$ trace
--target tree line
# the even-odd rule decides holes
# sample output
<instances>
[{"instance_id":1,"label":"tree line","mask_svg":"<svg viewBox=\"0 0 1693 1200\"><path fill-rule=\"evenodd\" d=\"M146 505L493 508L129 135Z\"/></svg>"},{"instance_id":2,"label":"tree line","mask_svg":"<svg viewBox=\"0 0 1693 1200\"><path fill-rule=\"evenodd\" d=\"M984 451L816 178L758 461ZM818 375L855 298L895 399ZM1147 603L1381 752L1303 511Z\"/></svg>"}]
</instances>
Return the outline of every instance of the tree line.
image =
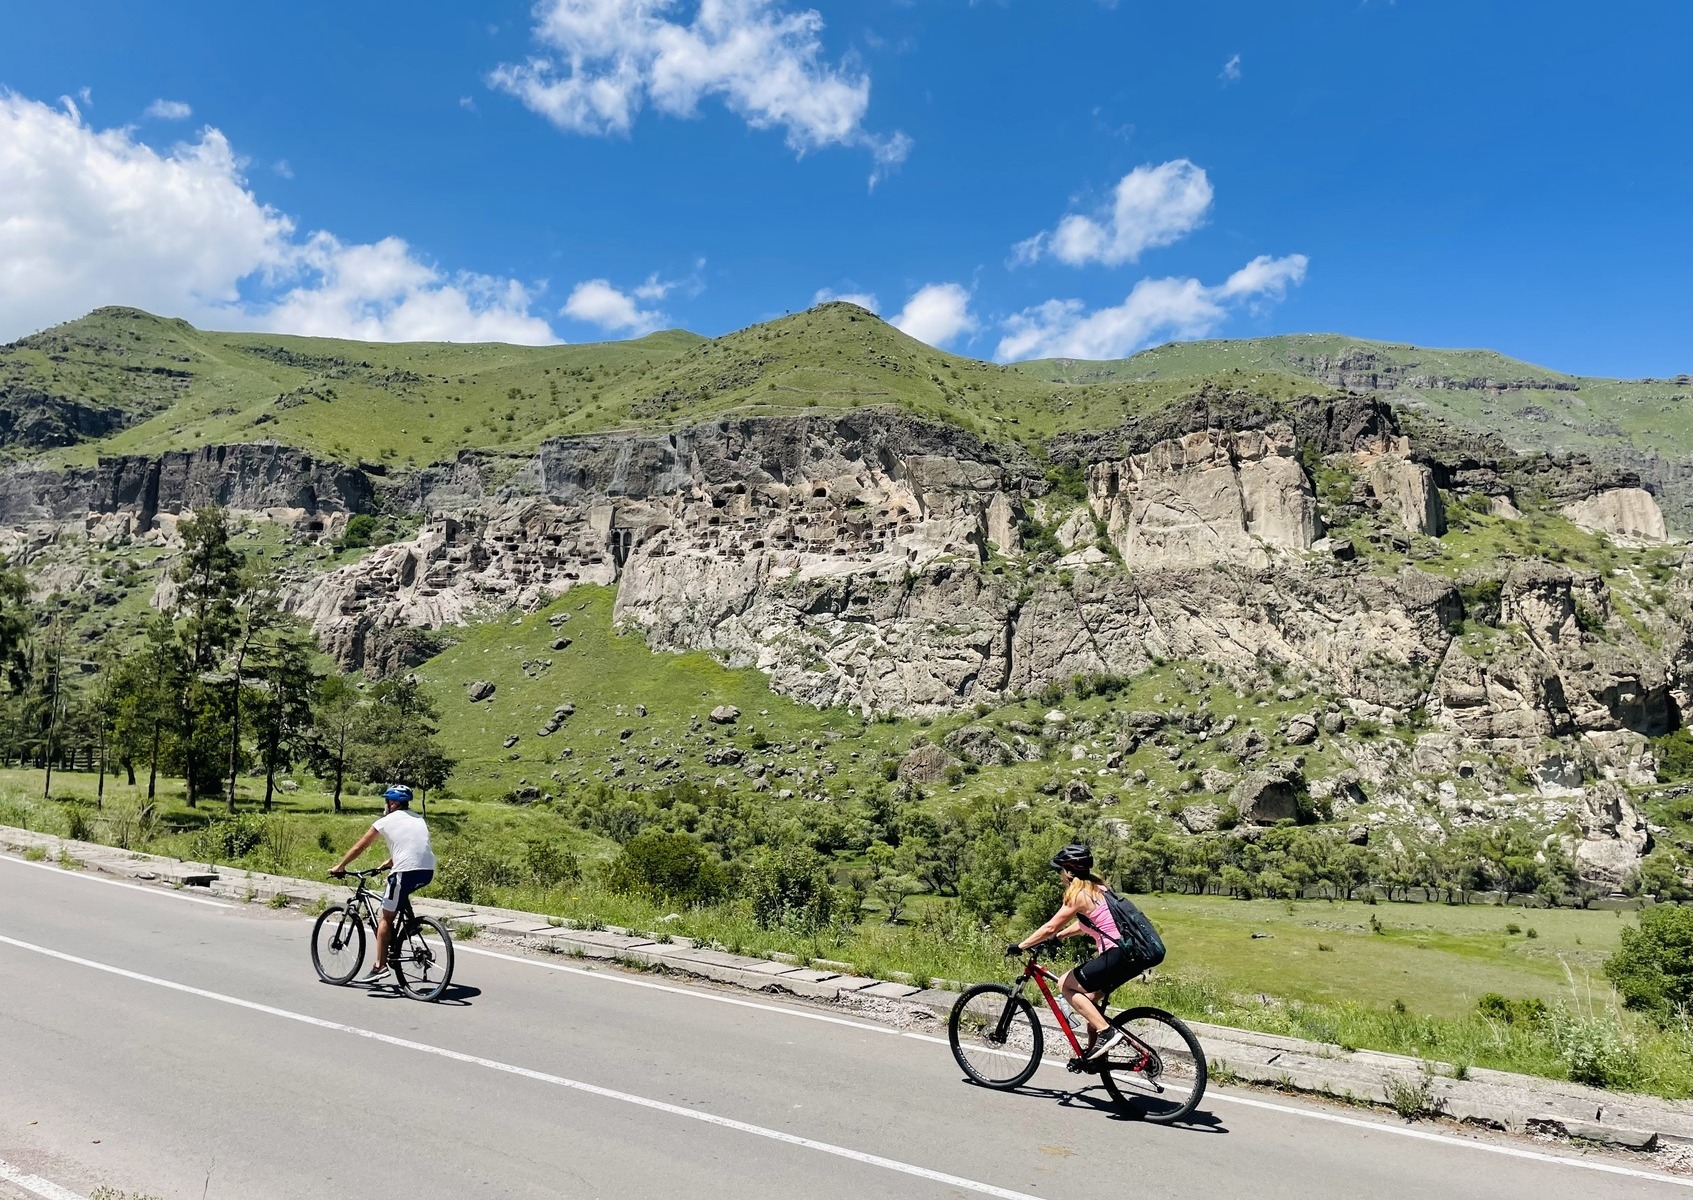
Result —
<instances>
[{"instance_id":1,"label":"tree line","mask_svg":"<svg viewBox=\"0 0 1693 1200\"><path fill-rule=\"evenodd\" d=\"M156 801L160 776L181 778L189 808L221 799L230 813L237 810L241 777L263 778L262 810L271 810L279 777L303 765L327 783L339 812L345 786L405 779L424 794L445 784L454 764L441 747L434 704L410 676L370 683L337 671L318 651L309 628L283 608L281 582L273 566L235 546L228 514L207 506L179 523L181 549L166 574L154 609L137 624L112 631L91 644L75 638L59 596L33 602L26 580L17 570L0 571L0 764L41 769L44 797L50 795L53 770L77 767L98 771L97 802L103 802L107 775L121 773L133 787L144 773L148 803Z\"/></svg>"}]
</instances>

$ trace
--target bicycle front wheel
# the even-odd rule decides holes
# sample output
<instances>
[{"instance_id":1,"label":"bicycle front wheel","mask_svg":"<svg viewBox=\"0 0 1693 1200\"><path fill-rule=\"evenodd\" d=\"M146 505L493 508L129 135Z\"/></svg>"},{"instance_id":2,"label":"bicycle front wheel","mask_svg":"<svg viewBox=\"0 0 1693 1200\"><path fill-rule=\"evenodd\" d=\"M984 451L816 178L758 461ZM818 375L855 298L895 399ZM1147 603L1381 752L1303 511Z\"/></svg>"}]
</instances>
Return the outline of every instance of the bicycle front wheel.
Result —
<instances>
[{"instance_id":1,"label":"bicycle front wheel","mask_svg":"<svg viewBox=\"0 0 1693 1200\"><path fill-rule=\"evenodd\" d=\"M1037 1071L1043 1053L1043 1033L1031 1004L1008 985L985 983L970 988L959 997L949 1016L949 1039L954 1058L971 1080L986 1087L1008 1090L1021 1086Z\"/></svg>"},{"instance_id":2,"label":"bicycle front wheel","mask_svg":"<svg viewBox=\"0 0 1693 1200\"><path fill-rule=\"evenodd\" d=\"M349 905L336 905L329 908L317 918L312 931L311 952L314 968L324 982L340 985L348 983L358 971L365 955L366 935L363 922L357 910Z\"/></svg>"},{"instance_id":3,"label":"bicycle front wheel","mask_svg":"<svg viewBox=\"0 0 1693 1200\"><path fill-rule=\"evenodd\" d=\"M394 965L402 988L413 998L429 1001L438 999L450 983L454 962L453 944L445 925L434 917L422 917L415 920L393 951Z\"/></svg>"},{"instance_id":4,"label":"bicycle front wheel","mask_svg":"<svg viewBox=\"0 0 1693 1200\"><path fill-rule=\"evenodd\" d=\"M1160 1009L1145 1007L1126 1010L1109 1019L1125 1036L1108 1051L1099 1071L1102 1082L1115 1101L1144 1120L1159 1123L1173 1123L1190 1116L1202 1098L1207 1080L1206 1057L1196 1037L1180 1019Z\"/></svg>"}]
</instances>

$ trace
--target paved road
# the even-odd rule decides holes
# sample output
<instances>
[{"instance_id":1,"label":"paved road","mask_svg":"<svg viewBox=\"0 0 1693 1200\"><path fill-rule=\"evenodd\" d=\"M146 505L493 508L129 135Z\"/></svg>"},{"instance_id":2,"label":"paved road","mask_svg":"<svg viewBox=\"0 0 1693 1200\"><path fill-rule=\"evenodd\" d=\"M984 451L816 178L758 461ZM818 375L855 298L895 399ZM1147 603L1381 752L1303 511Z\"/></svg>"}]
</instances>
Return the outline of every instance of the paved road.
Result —
<instances>
[{"instance_id":1,"label":"paved road","mask_svg":"<svg viewBox=\"0 0 1693 1200\"><path fill-rule=\"evenodd\" d=\"M1115 1118L1104 1095L1061 1070L1043 1070L1025 1093L1006 1095L966 1086L942 1043L796 1005L545 959L503 958L464 947L455 1002L426 1006L386 992L321 986L310 968L304 917L189 901L185 893L119 888L47 867L0 858L0 1162L86 1195L101 1183L168 1198L263 1200L394 1190L417 1199L727 1195L743 1200L824 1196L1076 1196L1129 1193L1138 1197L1548 1200L1688 1195L1683 1184L1543 1160L1527 1143L1410 1134L1376 1118L1219 1090L1193 1129L1167 1129Z\"/></svg>"}]
</instances>

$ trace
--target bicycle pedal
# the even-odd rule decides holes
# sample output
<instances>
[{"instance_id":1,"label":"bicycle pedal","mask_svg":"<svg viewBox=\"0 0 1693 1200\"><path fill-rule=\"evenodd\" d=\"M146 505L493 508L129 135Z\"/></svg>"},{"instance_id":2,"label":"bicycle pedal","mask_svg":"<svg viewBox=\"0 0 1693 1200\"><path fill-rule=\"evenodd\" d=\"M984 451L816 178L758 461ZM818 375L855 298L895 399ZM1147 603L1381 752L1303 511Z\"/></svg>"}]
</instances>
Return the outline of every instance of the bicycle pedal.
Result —
<instances>
[{"instance_id":1,"label":"bicycle pedal","mask_svg":"<svg viewBox=\"0 0 1693 1200\"><path fill-rule=\"evenodd\" d=\"M1072 1057L1066 1064L1068 1072L1080 1074L1087 1073L1088 1068L1083 1058L1077 1057Z\"/></svg>"}]
</instances>

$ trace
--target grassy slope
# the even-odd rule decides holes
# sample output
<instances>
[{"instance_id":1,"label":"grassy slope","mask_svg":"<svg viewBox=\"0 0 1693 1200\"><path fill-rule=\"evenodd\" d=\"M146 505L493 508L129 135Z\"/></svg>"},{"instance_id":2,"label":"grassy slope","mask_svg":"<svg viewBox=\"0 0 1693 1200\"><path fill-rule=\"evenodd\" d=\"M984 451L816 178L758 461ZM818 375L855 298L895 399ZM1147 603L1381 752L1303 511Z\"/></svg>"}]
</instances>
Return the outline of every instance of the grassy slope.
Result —
<instances>
[{"instance_id":1,"label":"grassy slope","mask_svg":"<svg viewBox=\"0 0 1693 1200\"><path fill-rule=\"evenodd\" d=\"M1432 412L1464 426L1494 431L1518 448L1608 453L1620 440L1638 449L1682 460L1693 454L1693 386L1684 375L1672 380L1620 380L1566 375L1485 350L1436 349L1326 334L1172 343L1120 360L1101 362L1055 359L1018 363L1015 369L1034 378L1077 385L1130 381L1173 381L1206 377L1232 370L1253 373L1273 372L1315 378L1317 357L1335 360L1358 351L1420 375L1460 381L1487 380L1506 385L1572 384L1574 390L1511 390L1496 394L1470 387L1403 387L1390 394L1415 397Z\"/></svg>"},{"instance_id":2,"label":"grassy slope","mask_svg":"<svg viewBox=\"0 0 1693 1200\"><path fill-rule=\"evenodd\" d=\"M40 457L47 463L86 463L105 453L146 453L201 444L273 439L343 460L367 459L411 466L448 457L460 447L524 447L547 436L619 429L677 427L727 413L766 414L888 406L964 425L993 438L1037 444L1058 431L1106 428L1192 391L1193 380L1115 382L1088 388L1069 387L928 347L851 304L835 303L710 340L677 330L624 342L533 348L491 344L372 344L277 335L212 333L129 309L106 309L0 350L0 382L124 408L143 419L110 437L48 452ZM1257 386L1277 396L1311 391L1311 385L1290 376L1264 374ZM182 378L153 375L155 369L177 372Z\"/></svg>"}]
</instances>

